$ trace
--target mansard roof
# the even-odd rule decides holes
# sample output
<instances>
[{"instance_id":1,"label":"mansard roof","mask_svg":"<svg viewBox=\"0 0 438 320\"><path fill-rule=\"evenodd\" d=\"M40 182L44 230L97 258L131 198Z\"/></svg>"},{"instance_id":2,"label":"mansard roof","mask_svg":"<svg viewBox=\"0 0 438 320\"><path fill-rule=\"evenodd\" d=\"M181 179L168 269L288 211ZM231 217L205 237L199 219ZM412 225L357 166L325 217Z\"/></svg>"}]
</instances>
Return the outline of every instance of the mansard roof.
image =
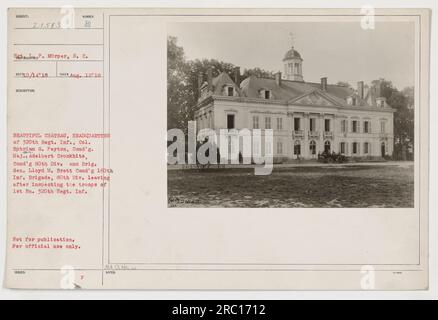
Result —
<instances>
[{"instance_id":1,"label":"mansard roof","mask_svg":"<svg viewBox=\"0 0 438 320\"><path fill-rule=\"evenodd\" d=\"M239 93L240 95L240 89L236 84L226 72L221 72L217 77L213 78L212 82L213 86L213 94L217 95L221 95L225 86L233 86Z\"/></svg>"},{"instance_id":2,"label":"mansard roof","mask_svg":"<svg viewBox=\"0 0 438 320\"><path fill-rule=\"evenodd\" d=\"M246 78L240 83L240 88L236 84L226 72L223 72L216 77L212 79L212 94L215 96L224 96L224 86L233 86L236 90L238 98L259 99L266 103L268 101L260 98L260 94L261 90L270 90L272 95L272 101L277 103L292 104L298 104L303 101L310 102L314 101L316 106L320 106L320 103L324 100L328 101L328 105L351 108L364 107L377 108L376 97L376 91L365 86L365 95L363 99L359 97L356 91L349 87L342 85L327 84L326 90L322 90L320 83L298 81L294 81L282 79L279 86L274 78L264 78L253 75ZM356 105L353 106L348 103L348 97L356 98ZM312 94L311 99L303 100L297 99ZM315 95L319 97L320 99L315 98Z\"/></svg>"},{"instance_id":3,"label":"mansard roof","mask_svg":"<svg viewBox=\"0 0 438 320\"><path fill-rule=\"evenodd\" d=\"M354 95L354 90L345 86L337 85L327 85L326 91L320 90L320 83L313 83L297 81L281 80L281 85L278 85L275 79L267 78L260 78L253 76L251 76L242 81L241 86L241 92L244 97L253 98L259 98L259 91L265 89L271 90L274 100L281 100L291 102L296 98L317 91L333 102L337 105L348 106L347 99L350 96Z\"/></svg>"}]
</instances>

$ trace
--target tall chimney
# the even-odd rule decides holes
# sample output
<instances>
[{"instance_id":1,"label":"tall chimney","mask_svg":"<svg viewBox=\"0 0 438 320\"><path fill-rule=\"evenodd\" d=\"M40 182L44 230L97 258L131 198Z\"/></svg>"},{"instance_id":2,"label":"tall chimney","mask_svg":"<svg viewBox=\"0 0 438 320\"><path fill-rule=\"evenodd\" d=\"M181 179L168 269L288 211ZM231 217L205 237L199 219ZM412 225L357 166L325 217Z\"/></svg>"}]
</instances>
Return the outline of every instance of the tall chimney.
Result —
<instances>
[{"instance_id":1,"label":"tall chimney","mask_svg":"<svg viewBox=\"0 0 438 320\"><path fill-rule=\"evenodd\" d=\"M235 83L239 88L240 84L240 67L236 67L235 69L234 67L234 81Z\"/></svg>"},{"instance_id":2,"label":"tall chimney","mask_svg":"<svg viewBox=\"0 0 438 320\"><path fill-rule=\"evenodd\" d=\"M278 86L281 86L281 82L282 76L281 72L277 72L276 74L275 72L275 81Z\"/></svg>"},{"instance_id":3,"label":"tall chimney","mask_svg":"<svg viewBox=\"0 0 438 320\"><path fill-rule=\"evenodd\" d=\"M326 91L327 91L327 77L322 77L321 80L321 90Z\"/></svg>"},{"instance_id":4,"label":"tall chimney","mask_svg":"<svg viewBox=\"0 0 438 320\"><path fill-rule=\"evenodd\" d=\"M357 84L357 88L358 94L361 99L364 99L364 83L363 81L359 81Z\"/></svg>"},{"instance_id":5,"label":"tall chimney","mask_svg":"<svg viewBox=\"0 0 438 320\"><path fill-rule=\"evenodd\" d=\"M208 90L210 93L213 89L212 80L213 76L212 75L212 69L210 66L207 70L207 76Z\"/></svg>"},{"instance_id":6,"label":"tall chimney","mask_svg":"<svg viewBox=\"0 0 438 320\"><path fill-rule=\"evenodd\" d=\"M382 95L381 89L382 85L382 82L379 80L378 80L375 86L375 89L376 97L381 97Z\"/></svg>"}]
</instances>

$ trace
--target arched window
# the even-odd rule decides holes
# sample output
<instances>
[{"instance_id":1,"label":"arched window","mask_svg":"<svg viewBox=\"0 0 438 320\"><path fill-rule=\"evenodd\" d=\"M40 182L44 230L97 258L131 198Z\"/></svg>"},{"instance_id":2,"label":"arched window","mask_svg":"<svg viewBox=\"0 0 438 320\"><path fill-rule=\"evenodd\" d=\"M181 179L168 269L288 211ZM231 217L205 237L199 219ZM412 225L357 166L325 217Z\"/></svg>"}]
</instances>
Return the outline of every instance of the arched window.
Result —
<instances>
[{"instance_id":1,"label":"arched window","mask_svg":"<svg viewBox=\"0 0 438 320\"><path fill-rule=\"evenodd\" d=\"M385 157L386 153L386 149L385 142L382 142L381 145L381 156L384 157Z\"/></svg>"},{"instance_id":2,"label":"arched window","mask_svg":"<svg viewBox=\"0 0 438 320\"><path fill-rule=\"evenodd\" d=\"M331 144L330 141L326 140L328 141L325 141L324 146L324 151L326 152L330 152L331 148Z\"/></svg>"},{"instance_id":3,"label":"arched window","mask_svg":"<svg viewBox=\"0 0 438 320\"><path fill-rule=\"evenodd\" d=\"M294 144L294 155L301 155L301 144L299 140L296 140Z\"/></svg>"},{"instance_id":4,"label":"arched window","mask_svg":"<svg viewBox=\"0 0 438 320\"><path fill-rule=\"evenodd\" d=\"M236 92L235 93L235 88L231 85L225 85L223 89L223 94L226 96L235 96Z\"/></svg>"},{"instance_id":5,"label":"arched window","mask_svg":"<svg viewBox=\"0 0 438 320\"><path fill-rule=\"evenodd\" d=\"M316 143L313 139L312 141L310 141L309 145L309 149L311 154L314 155L316 154Z\"/></svg>"}]
</instances>

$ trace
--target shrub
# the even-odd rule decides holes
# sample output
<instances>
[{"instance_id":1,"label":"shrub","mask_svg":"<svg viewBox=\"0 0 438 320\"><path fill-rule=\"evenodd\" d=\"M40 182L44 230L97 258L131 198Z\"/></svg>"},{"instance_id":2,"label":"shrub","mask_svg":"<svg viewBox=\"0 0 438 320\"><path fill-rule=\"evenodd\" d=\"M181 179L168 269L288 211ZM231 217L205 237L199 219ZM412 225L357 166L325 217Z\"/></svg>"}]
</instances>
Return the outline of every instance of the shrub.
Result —
<instances>
[{"instance_id":1,"label":"shrub","mask_svg":"<svg viewBox=\"0 0 438 320\"><path fill-rule=\"evenodd\" d=\"M332 152L325 151L321 152L323 153L318 153L318 160L319 162L328 163L343 163L349 160L347 158L344 154Z\"/></svg>"}]
</instances>

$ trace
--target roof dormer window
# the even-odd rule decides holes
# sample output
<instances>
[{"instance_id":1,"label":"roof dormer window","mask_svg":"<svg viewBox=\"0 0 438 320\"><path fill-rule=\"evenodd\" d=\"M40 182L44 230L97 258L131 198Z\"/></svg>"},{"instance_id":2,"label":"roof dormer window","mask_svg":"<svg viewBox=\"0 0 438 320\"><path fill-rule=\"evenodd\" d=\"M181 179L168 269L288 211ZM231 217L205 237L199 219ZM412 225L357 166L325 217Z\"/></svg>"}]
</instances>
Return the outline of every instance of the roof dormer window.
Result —
<instances>
[{"instance_id":1,"label":"roof dormer window","mask_svg":"<svg viewBox=\"0 0 438 320\"><path fill-rule=\"evenodd\" d=\"M272 94L271 90L267 90L264 89L260 90L260 98L265 99L272 99Z\"/></svg>"},{"instance_id":2,"label":"roof dormer window","mask_svg":"<svg viewBox=\"0 0 438 320\"><path fill-rule=\"evenodd\" d=\"M225 85L227 86L224 86L223 94L227 96L232 97L236 95L235 89L234 87L230 85Z\"/></svg>"},{"instance_id":3,"label":"roof dormer window","mask_svg":"<svg viewBox=\"0 0 438 320\"><path fill-rule=\"evenodd\" d=\"M378 107L384 108L385 106L385 98L377 98L376 101Z\"/></svg>"},{"instance_id":4,"label":"roof dormer window","mask_svg":"<svg viewBox=\"0 0 438 320\"><path fill-rule=\"evenodd\" d=\"M347 99L347 103L352 106L356 106L357 104L357 98L355 97L348 97Z\"/></svg>"}]
</instances>

